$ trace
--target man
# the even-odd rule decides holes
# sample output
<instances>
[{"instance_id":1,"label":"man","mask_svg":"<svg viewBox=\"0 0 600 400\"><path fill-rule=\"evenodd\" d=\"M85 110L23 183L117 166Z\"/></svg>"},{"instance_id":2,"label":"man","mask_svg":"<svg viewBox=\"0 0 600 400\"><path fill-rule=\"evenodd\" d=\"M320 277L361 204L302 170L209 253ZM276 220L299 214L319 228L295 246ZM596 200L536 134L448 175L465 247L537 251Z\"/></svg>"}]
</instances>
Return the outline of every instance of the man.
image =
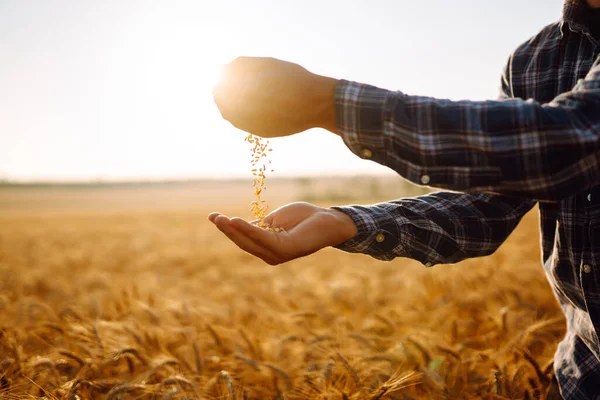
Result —
<instances>
[{"instance_id":1,"label":"man","mask_svg":"<svg viewBox=\"0 0 600 400\"><path fill-rule=\"evenodd\" d=\"M600 0L570 0L565 3L562 18L519 47L510 58L502 78L502 95L499 101L478 102L441 100L407 95L352 82L315 75L296 65L272 59L240 58L225 66L223 82L214 89L215 100L224 118L240 129L265 137L286 136L319 126L339 135L357 156L388 166L414 183L454 190L370 206L335 207L326 209L303 203L287 205L270 214L265 222L286 229L283 233L272 233L239 219L213 213L208 218L239 247L271 264L278 264L332 246L350 252L365 253L382 260L408 256L429 266L492 254L505 240L526 213L539 201L544 265L550 283L567 318L567 333L556 352L554 366L563 399L600 399L600 188L600 38Z\"/></svg>"}]
</instances>

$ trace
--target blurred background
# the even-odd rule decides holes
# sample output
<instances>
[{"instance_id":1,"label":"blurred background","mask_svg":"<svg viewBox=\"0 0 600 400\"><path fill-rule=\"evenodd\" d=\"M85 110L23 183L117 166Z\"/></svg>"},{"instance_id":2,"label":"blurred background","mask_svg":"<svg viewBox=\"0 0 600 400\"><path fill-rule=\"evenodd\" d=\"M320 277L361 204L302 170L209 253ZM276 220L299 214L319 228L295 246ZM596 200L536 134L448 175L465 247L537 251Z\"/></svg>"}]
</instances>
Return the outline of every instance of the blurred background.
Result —
<instances>
[{"instance_id":1,"label":"blurred background","mask_svg":"<svg viewBox=\"0 0 600 400\"><path fill-rule=\"evenodd\" d=\"M497 95L501 70L514 48L561 15L562 0L501 1L447 0L297 1L288 0L168 1L144 0L79 1L2 0L0 8L0 179L24 181L54 180L63 181L249 177L248 146L243 141L244 134L223 121L213 103L210 89L217 79L218 67L240 55L271 56L300 63L314 72L416 94L455 99L492 99ZM353 156L337 137L320 130L273 142L272 159L278 175L386 174L388 169Z\"/></svg>"}]
</instances>

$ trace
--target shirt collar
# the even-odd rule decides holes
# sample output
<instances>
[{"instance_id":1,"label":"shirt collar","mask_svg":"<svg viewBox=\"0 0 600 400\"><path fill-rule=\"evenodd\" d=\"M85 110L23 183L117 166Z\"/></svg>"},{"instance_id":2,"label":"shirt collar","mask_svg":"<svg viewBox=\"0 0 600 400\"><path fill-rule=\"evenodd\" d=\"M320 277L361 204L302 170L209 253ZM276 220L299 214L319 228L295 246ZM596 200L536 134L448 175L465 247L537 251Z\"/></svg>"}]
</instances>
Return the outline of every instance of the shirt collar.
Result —
<instances>
[{"instance_id":1,"label":"shirt collar","mask_svg":"<svg viewBox=\"0 0 600 400\"><path fill-rule=\"evenodd\" d=\"M588 7L585 0L565 0L561 22L561 32L564 32L564 26L567 25L572 32L589 32L588 23L585 12Z\"/></svg>"}]
</instances>

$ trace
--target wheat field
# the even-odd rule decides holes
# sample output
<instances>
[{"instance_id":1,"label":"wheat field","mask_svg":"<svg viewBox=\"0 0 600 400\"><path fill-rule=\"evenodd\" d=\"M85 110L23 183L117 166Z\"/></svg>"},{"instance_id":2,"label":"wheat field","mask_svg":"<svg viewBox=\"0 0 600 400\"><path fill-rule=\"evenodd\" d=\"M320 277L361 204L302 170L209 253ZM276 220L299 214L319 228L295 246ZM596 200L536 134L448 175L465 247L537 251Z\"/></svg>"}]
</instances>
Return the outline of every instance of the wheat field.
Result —
<instances>
[{"instance_id":1,"label":"wheat field","mask_svg":"<svg viewBox=\"0 0 600 400\"><path fill-rule=\"evenodd\" d=\"M253 192L246 182L236 184L152 185L136 187L41 188L0 188L0 399L96 399L535 399L545 392L552 374L551 356L564 333L564 320L546 280L540 263L537 209L528 214L504 246L494 256L427 269L412 260L400 259L388 263L331 249L274 268L240 251L205 219L211 210L246 217ZM339 199L331 192L319 199L320 185L306 181L271 184L267 198L273 207L298 198L300 191L323 204L369 202L371 198ZM381 199L394 194L377 192Z\"/></svg>"}]
</instances>

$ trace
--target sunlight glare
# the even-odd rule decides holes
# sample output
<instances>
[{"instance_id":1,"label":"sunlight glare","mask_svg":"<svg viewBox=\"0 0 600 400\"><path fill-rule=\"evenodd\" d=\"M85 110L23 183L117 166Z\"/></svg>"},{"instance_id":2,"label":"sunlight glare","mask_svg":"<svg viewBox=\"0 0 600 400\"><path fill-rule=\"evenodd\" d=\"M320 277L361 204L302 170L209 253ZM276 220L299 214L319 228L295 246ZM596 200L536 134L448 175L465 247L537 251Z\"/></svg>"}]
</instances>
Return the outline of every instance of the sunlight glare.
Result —
<instances>
[{"instance_id":1,"label":"sunlight glare","mask_svg":"<svg viewBox=\"0 0 600 400\"><path fill-rule=\"evenodd\" d=\"M209 71L210 73L209 81L211 89L213 89L220 84L223 78L223 71L224 65L217 65L212 68L212 71Z\"/></svg>"}]
</instances>

